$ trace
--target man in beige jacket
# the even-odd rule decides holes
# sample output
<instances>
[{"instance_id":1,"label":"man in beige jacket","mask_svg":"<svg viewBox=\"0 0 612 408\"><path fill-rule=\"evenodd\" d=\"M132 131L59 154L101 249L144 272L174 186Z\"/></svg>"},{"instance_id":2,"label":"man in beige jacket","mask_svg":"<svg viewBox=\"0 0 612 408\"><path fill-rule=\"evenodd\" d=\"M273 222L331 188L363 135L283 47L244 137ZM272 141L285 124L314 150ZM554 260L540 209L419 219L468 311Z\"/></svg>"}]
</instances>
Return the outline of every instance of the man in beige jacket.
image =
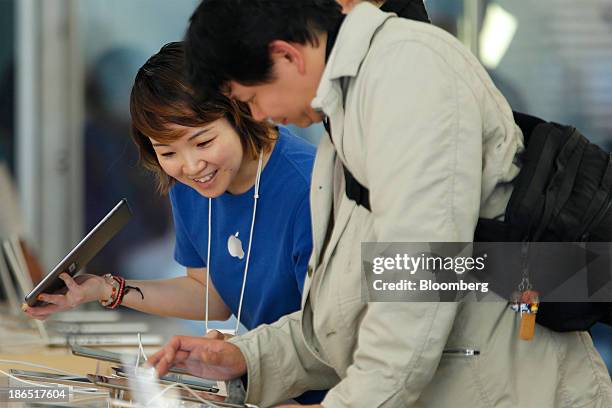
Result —
<instances>
[{"instance_id":1,"label":"man in beige jacket","mask_svg":"<svg viewBox=\"0 0 612 408\"><path fill-rule=\"evenodd\" d=\"M358 4L344 20L332 0L205 0L193 15L187 37L194 86L203 91L210 86L224 89L235 98L249 103L254 117L305 126L325 119L330 133L320 141L312 180L311 197L314 247L304 291L302 311L228 341L176 337L150 360L163 374L171 365L188 366L200 376L229 379L248 374L247 402L268 406L311 389L332 388L321 405L327 408L346 407L612 407L612 386L609 375L587 332L556 333L539 326L533 341L519 340L517 315L503 301L490 303L365 303L361 297L361 242L398 242L471 241L478 217L501 216L511 193L511 182L518 172L515 157L522 149L522 137L508 105L477 60L454 38L434 26L397 18L367 3ZM370 191L371 212L356 204L344 194L342 164Z\"/></svg>"}]
</instances>

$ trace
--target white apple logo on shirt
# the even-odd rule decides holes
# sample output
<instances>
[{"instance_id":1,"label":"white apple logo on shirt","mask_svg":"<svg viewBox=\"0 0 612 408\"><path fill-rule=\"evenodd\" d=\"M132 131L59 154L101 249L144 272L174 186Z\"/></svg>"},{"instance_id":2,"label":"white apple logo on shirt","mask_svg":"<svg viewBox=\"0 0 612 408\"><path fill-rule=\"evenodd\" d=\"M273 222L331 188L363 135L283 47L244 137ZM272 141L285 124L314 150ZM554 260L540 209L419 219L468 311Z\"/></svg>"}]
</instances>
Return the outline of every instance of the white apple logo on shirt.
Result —
<instances>
[{"instance_id":1,"label":"white apple logo on shirt","mask_svg":"<svg viewBox=\"0 0 612 408\"><path fill-rule=\"evenodd\" d=\"M236 232L234 235L230 235L227 242L229 254L233 257L238 257L241 261L244 257L244 252L242 247L242 243L238 237L239 233L240 232Z\"/></svg>"}]
</instances>

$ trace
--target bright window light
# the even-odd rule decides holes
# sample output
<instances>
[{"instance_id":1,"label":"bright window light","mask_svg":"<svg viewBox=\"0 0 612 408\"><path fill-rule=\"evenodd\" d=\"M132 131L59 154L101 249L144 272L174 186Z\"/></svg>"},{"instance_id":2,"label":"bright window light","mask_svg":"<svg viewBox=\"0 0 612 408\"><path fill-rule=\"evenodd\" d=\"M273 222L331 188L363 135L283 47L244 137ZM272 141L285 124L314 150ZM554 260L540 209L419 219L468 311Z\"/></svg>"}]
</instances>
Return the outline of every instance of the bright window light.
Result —
<instances>
[{"instance_id":1,"label":"bright window light","mask_svg":"<svg viewBox=\"0 0 612 408\"><path fill-rule=\"evenodd\" d=\"M516 18L497 4L489 4L487 8L479 41L479 48L481 61L486 67L492 69L496 68L506 52L516 32L518 22Z\"/></svg>"}]
</instances>

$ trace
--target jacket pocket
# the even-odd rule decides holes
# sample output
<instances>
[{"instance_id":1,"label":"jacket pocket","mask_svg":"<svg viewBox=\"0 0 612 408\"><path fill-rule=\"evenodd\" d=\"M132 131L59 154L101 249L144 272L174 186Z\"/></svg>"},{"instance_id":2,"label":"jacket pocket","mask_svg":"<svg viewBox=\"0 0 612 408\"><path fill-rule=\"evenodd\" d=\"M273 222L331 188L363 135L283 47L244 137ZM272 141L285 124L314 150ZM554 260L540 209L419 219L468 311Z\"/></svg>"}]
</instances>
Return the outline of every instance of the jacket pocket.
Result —
<instances>
[{"instance_id":1,"label":"jacket pocket","mask_svg":"<svg viewBox=\"0 0 612 408\"><path fill-rule=\"evenodd\" d=\"M482 362L479 348L470 346L452 346L446 348L443 352L434 377L423 391L419 401L424 407L457 407L490 408L494 406L486 395L480 372Z\"/></svg>"}]
</instances>

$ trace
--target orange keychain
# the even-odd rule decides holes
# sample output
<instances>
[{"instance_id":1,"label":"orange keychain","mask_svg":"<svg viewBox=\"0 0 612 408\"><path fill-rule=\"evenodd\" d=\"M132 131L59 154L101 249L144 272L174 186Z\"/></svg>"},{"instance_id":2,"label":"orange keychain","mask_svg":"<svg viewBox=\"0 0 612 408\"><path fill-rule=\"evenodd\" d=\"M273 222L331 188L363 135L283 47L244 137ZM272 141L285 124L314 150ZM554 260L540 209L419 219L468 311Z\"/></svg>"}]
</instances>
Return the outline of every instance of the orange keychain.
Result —
<instances>
[{"instance_id":1,"label":"orange keychain","mask_svg":"<svg viewBox=\"0 0 612 408\"><path fill-rule=\"evenodd\" d=\"M523 340L531 340L535 333L536 314L539 306L539 295L537 291L531 290L527 290L522 293L521 299L520 310L521 321L519 337Z\"/></svg>"}]
</instances>

